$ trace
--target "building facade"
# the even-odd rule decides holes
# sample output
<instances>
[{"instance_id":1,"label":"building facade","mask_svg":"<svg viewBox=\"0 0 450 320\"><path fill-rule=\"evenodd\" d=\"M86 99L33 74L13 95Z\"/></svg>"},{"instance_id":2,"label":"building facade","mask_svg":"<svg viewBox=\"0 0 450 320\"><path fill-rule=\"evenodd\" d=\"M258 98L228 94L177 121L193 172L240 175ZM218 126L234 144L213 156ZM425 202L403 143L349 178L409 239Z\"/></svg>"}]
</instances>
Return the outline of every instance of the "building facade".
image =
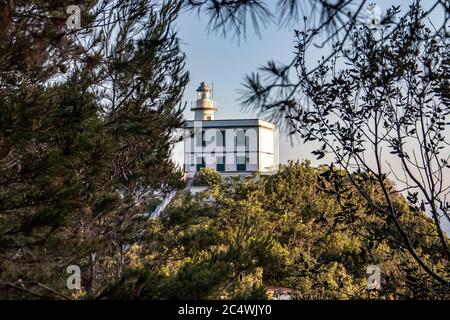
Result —
<instances>
[{"instance_id":1,"label":"building facade","mask_svg":"<svg viewBox=\"0 0 450 320\"><path fill-rule=\"evenodd\" d=\"M193 175L203 167L207 167L215 169L223 175L244 175L258 172L263 173L272 173L275 169L275 126L268 122L256 119L215 120L215 113L218 109L212 98L212 91L204 81L197 90L197 101L191 109L195 112L194 121L187 121L184 137L184 168L187 175Z\"/></svg>"}]
</instances>

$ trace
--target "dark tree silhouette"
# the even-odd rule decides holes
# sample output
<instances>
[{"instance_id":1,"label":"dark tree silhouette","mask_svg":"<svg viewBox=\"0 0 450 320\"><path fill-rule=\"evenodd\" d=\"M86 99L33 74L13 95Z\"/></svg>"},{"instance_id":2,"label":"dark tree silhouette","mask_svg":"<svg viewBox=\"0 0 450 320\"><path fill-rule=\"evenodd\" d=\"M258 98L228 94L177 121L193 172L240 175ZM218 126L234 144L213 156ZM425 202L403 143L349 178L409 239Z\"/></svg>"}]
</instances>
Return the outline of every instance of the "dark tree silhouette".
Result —
<instances>
[{"instance_id":1,"label":"dark tree silhouette","mask_svg":"<svg viewBox=\"0 0 450 320\"><path fill-rule=\"evenodd\" d=\"M450 259L449 241L442 224L450 222L449 186L450 168L449 121L450 51L448 34L427 24L427 14L417 3L411 6L406 16L400 18L398 22L375 27L354 25L347 36L349 43L336 43L335 48L341 53L329 59L323 57L316 69L310 70L306 67L305 57L316 30L296 31L297 43L296 48L297 56L294 65L298 78L293 83L284 68L282 72L275 66L270 64L259 73L246 78L245 86L247 90L242 100L244 105L256 108L286 121L292 134L300 134L305 142L312 141L322 146L313 153L320 159L330 154L339 167L345 169L353 183L376 211L396 227L401 239L401 246L407 250L419 265L441 285L449 288L450 274L435 271L432 264L426 262L414 248L410 227L402 223L402 210L392 204L392 200L399 191L407 193L411 206L428 212L434 220L434 228L439 236L436 240L436 251L442 259ZM375 181L381 189L384 202L380 204L373 200L364 188L365 180ZM387 13L392 22L399 11L398 7L392 7ZM389 178L399 183L397 189L390 183ZM343 191L336 188L333 193L338 195Z\"/></svg>"},{"instance_id":2,"label":"dark tree silhouette","mask_svg":"<svg viewBox=\"0 0 450 320\"><path fill-rule=\"evenodd\" d=\"M372 1L366 0L279 0L275 1L263 0L185 0L184 5L186 9L195 11L201 16L205 16L209 19L208 31L217 32L225 36L233 35L238 37L243 37L247 34L248 24L252 25L257 34L260 34L263 28L271 24L276 24L283 27L297 27L302 20L307 17L310 29L320 32L325 31L326 35L325 39L315 44L321 47L328 43L346 43L353 27L357 24L366 24L370 19L380 20L372 22L383 25L390 22L392 17L388 14L378 16L371 10L375 5ZM429 8L425 13L426 18L433 12L441 12L442 21L436 28L435 33L448 34L448 22L450 18L450 3L445 0L430 1ZM337 45L336 51L331 53L326 60L328 60L343 48Z\"/></svg>"},{"instance_id":3,"label":"dark tree silhouette","mask_svg":"<svg viewBox=\"0 0 450 320\"><path fill-rule=\"evenodd\" d=\"M0 286L1 297L27 298L31 297L54 298L95 298L108 283L121 277L124 267L129 263L126 254L132 244L142 240L146 222L142 216L148 213L156 193L182 186L181 173L170 158L174 130L183 126L181 98L188 76L173 24L181 8L180 2L156 4L151 1L78 1L81 11L81 25L73 29L66 28L66 7L74 1L0 1ZM66 267L72 264L78 265L82 272L82 290L75 295L66 286Z\"/></svg>"}]
</instances>

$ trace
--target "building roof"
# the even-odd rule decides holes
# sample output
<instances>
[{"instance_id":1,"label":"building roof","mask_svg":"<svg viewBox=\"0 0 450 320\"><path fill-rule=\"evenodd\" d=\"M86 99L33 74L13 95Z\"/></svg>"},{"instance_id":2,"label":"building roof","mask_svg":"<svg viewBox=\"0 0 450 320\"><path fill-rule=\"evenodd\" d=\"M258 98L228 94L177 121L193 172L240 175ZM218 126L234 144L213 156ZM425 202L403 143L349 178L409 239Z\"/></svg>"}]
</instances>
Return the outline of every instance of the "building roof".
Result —
<instances>
[{"instance_id":1,"label":"building roof","mask_svg":"<svg viewBox=\"0 0 450 320\"><path fill-rule=\"evenodd\" d=\"M269 122L258 119L224 119L222 120L213 120L201 121L201 126L204 128L216 128L237 127L264 127L270 129L275 129L275 125ZM199 121L195 121L191 120L186 122L186 128L194 128L194 123Z\"/></svg>"}]
</instances>

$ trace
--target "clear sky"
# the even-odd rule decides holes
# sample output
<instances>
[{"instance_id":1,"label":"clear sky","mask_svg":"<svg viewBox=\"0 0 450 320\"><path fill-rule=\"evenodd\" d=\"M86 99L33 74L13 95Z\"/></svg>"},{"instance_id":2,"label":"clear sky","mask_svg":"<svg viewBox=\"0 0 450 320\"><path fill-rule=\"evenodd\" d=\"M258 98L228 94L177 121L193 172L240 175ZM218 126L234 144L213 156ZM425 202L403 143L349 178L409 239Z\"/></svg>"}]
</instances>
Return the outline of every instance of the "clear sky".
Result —
<instances>
[{"instance_id":1,"label":"clear sky","mask_svg":"<svg viewBox=\"0 0 450 320\"><path fill-rule=\"evenodd\" d=\"M220 34L207 32L208 16L199 16L194 12L185 12L180 17L177 23L178 34L182 42L182 48L187 56L187 68L190 72L191 80L186 89L184 99L189 104L185 114L186 119L193 119L193 112L189 111L190 103L196 99L196 89L203 80L214 86L214 99L219 106L219 110L216 115L216 119L257 118L257 111L244 113L237 101L244 77L254 71L269 60L287 63L294 57L294 28L302 28L301 24L282 28L272 25L262 30L260 38L253 32L252 27L248 29L246 38L239 41L231 36L224 39ZM290 159L295 160L311 159L317 165L311 153L317 147L313 145L306 145L294 140L293 145L285 133L279 132L279 162L283 163ZM385 0L375 2L383 12L392 5L400 5L405 11L412 0L395 1ZM326 56L329 51L325 49L318 49L310 47L314 49L309 51L308 61L312 66L322 55ZM175 158L182 159L182 150L178 146L175 150ZM435 11L431 18L439 19L442 15ZM433 1L423 1L424 8L428 8ZM330 162L325 157L322 162ZM300 13L301 17L308 13Z\"/></svg>"}]
</instances>

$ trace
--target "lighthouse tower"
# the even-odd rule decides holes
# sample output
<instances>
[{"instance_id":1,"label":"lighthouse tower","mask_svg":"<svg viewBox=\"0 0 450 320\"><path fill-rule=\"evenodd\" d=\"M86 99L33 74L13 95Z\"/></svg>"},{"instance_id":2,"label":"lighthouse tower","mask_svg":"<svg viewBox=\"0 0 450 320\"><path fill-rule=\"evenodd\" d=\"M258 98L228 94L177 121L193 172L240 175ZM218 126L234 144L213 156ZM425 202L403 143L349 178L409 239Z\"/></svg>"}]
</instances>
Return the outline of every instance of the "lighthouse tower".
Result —
<instances>
[{"instance_id":1,"label":"lighthouse tower","mask_svg":"<svg viewBox=\"0 0 450 320\"><path fill-rule=\"evenodd\" d=\"M195 105L190 109L195 112L194 120L198 121L207 120L214 120L214 114L218 109L213 100L212 99L212 92L207 83L206 82L202 82L197 90L197 100Z\"/></svg>"},{"instance_id":2,"label":"lighthouse tower","mask_svg":"<svg viewBox=\"0 0 450 320\"><path fill-rule=\"evenodd\" d=\"M191 109L195 114L194 120L186 121L184 140L184 169L187 176L194 176L196 172L205 167L215 169L222 175L227 176L246 175L258 173L265 174L270 174L276 170L275 159L275 151L276 141L274 124L258 119L215 119L215 113L218 109L212 98L212 91L206 83L202 82L197 90L197 100Z\"/></svg>"}]
</instances>

